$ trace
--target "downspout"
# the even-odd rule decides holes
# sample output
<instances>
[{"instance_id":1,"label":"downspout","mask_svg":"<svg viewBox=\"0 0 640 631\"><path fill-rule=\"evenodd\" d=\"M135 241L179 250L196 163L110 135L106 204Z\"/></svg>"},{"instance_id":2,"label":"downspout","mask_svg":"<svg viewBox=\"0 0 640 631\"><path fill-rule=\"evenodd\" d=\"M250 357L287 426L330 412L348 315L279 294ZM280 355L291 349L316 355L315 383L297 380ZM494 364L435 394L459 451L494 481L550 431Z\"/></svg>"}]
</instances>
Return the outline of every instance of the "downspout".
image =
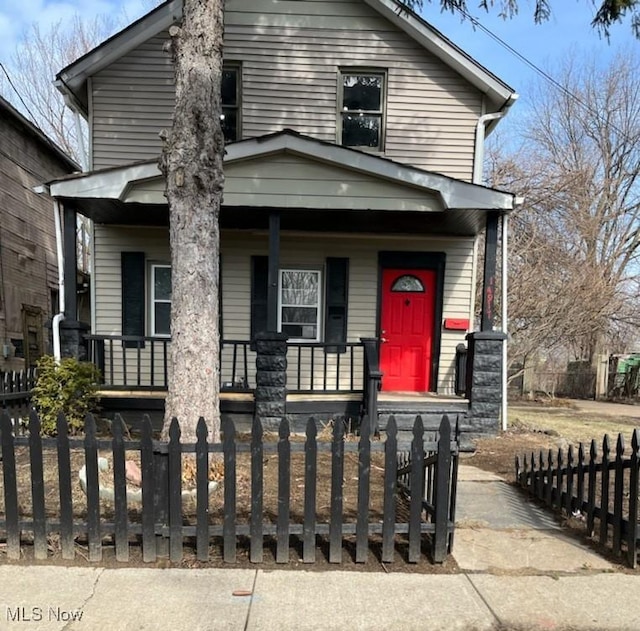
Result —
<instances>
[{"instance_id":1,"label":"downspout","mask_svg":"<svg viewBox=\"0 0 640 631\"><path fill-rule=\"evenodd\" d=\"M60 215L60 203L54 199L54 216L58 273L59 307L59 312L53 317L52 322L53 353L55 361L59 363L61 358L60 322L64 320L65 302L65 287L63 270L64 268L64 261L62 237L62 231Z\"/></svg>"},{"instance_id":2,"label":"downspout","mask_svg":"<svg viewBox=\"0 0 640 631\"><path fill-rule=\"evenodd\" d=\"M502 347L502 371L501 378L502 382L501 421L502 432L507 430L508 405L507 402L508 380L507 359L508 313L507 297L508 269L508 225L509 213L502 213L502 245L501 249L502 259L502 314L501 318L502 330L505 335Z\"/></svg>"}]
</instances>

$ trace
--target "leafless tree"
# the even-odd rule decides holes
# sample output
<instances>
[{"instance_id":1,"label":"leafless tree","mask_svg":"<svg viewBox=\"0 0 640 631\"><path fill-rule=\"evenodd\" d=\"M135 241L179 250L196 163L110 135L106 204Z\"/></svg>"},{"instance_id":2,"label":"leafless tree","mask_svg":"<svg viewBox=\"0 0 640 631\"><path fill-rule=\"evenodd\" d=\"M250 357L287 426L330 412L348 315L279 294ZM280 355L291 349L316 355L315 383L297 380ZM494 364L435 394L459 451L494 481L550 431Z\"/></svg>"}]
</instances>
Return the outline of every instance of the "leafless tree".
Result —
<instances>
[{"instance_id":1,"label":"leafless tree","mask_svg":"<svg viewBox=\"0 0 640 631\"><path fill-rule=\"evenodd\" d=\"M606 347L619 352L629 340L637 339L640 316L638 285L640 245L640 81L637 56L629 51L621 51L607 68L585 57L569 56L553 74L559 78L560 90L541 82L534 91L516 152L493 151L489 167L491 184L525 195L526 204L511 216L509 304L512 360L521 361L535 352L549 352L562 347L575 358L589 360Z\"/></svg>"}]
</instances>

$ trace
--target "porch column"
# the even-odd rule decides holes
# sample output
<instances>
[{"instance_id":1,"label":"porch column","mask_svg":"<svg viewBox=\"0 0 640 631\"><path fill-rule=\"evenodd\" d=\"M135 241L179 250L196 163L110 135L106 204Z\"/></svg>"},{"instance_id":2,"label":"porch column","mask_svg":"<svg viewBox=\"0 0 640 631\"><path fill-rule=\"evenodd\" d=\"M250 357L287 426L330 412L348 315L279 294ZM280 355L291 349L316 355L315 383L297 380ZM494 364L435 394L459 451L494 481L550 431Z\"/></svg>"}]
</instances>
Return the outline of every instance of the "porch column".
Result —
<instances>
[{"instance_id":1,"label":"porch column","mask_svg":"<svg viewBox=\"0 0 640 631\"><path fill-rule=\"evenodd\" d=\"M486 224L485 247L482 302L481 321L481 331L492 331L494 326L495 316L496 278L497 243L499 212L493 211L487 214Z\"/></svg>"},{"instance_id":2,"label":"porch column","mask_svg":"<svg viewBox=\"0 0 640 631\"><path fill-rule=\"evenodd\" d=\"M58 272L63 274L65 290L64 311L65 318L60 322L60 348L62 357L74 357L84 361L87 357L87 348L84 336L89 329L88 325L78 321L77 306L77 242L76 213L75 209L63 206L63 254L64 258L63 269Z\"/></svg>"},{"instance_id":3,"label":"porch column","mask_svg":"<svg viewBox=\"0 0 640 631\"><path fill-rule=\"evenodd\" d=\"M256 377L255 400L255 415L261 422L264 429L278 430L281 421L286 413L287 336L285 333L269 332L264 332L256 334Z\"/></svg>"},{"instance_id":4,"label":"porch column","mask_svg":"<svg viewBox=\"0 0 640 631\"><path fill-rule=\"evenodd\" d=\"M267 313L267 331L272 332L277 332L278 308L278 278L280 263L280 215L279 211L271 211L269 218L269 242L268 265Z\"/></svg>"},{"instance_id":5,"label":"porch column","mask_svg":"<svg viewBox=\"0 0 640 631\"><path fill-rule=\"evenodd\" d=\"M503 332L491 331L476 331L468 334L466 338L468 345L466 380L466 395L470 402L468 420L472 428L472 433L496 433L500 428L500 418L502 402L502 378L503 346L506 336Z\"/></svg>"},{"instance_id":6,"label":"porch column","mask_svg":"<svg viewBox=\"0 0 640 631\"><path fill-rule=\"evenodd\" d=\"M77 251L76 228L76 213L75 209L64 206L63 211L63 247L64 263L62 272L64 280L65 290L65 301L64 310L65 320L75 321L77 318Z\"/></svg>"}]
</instances>

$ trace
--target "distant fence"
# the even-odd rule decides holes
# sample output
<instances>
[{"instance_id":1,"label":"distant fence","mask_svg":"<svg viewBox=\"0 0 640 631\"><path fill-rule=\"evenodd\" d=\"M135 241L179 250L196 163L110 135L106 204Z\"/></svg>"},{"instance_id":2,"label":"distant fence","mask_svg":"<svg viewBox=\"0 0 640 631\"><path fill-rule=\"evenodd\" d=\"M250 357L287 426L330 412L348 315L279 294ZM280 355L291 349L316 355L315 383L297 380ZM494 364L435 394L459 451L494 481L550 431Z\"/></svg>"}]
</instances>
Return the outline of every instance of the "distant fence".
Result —
<instances>
[{"instance_id":1,"label":"distant fence","mask_svg":"<svg viewBox=\"0 0 640 631\"><path fill-rule=\"evenodd\" d=\"M639 469L640 434L637 429L633 432L630 455L625 458L625 448L622 434L618 435L614 456L612 456L609 436L604 436L600 454L594 439L591 443L588 455L582 443L576 453L571 445L566 453L560 448L554 458L552 450L516 460L516 481L533 496L570 517L574 516L584 520L586 532L590 537L597 535L600 545L610 546L615 555L620 556L624 553L630 567L635 568L637 564Z\"/></svg>"},{"instance_id":2,"label":"distant fence","mask_svg":"<svg viewBox=\"0 0 640 631\"><path fill-rule=\"evenodd\" d=\"M5 409L16 410L26 412L31 396L31 392L35 384L36 378L36 368L29 368L19 371L0 372L0 409Z\"/></svg>"},{"instance_id":3,"label":"distant fence","mask_svg":"<svg viewBox=\"0 0 640 631\"><path fill-rule=\"evenodd\" d=\"M77 537L87 541L89 561L101 561L104 546L115 547L115 560L127 562L132 545L141 546L143 562L153 562L160 555L179 563L190 546L199 561L208 561L218 548L224 562L236 562L239 540L248 538L248 557L251 562L262 562L266 538L274 545L276 563L289 563L292 543L303 563L315 562L319 536L326 537L328 562L340 564L347 539L357 562L366 562L374 541L381 561L387 564L397 558L398 536L405 537L406 560L412 563L420 560L428 537L432 561L442 562L452 546L458 445L447 416L442 419L437 441L426 441L421 418L416 418L411 445L401 442L393 418L389 422L384 442L371 438L368 419L363 422L358 440L345 440L343 421L335 422L328 440L319 440L315 421L309 420L305 437L291 437L287 420L281 421L277 441L270 442L256 419L250 437L237 436L232 420L223 421L223 443L208 443L205 421L198 423L196 444L181 444L179 423L174 419L167 442L154 440L149 418L143 420L140 440L124 439L125 427L118 416L112 426L113 437L98 438L94 417L87 416L84 438L69 438L65 418L58 418L57 438L41 438L38 415L31 413L28 438L14 435L8 413L0 417L4 509L0 529L6 538L6 553L9 559L18 559L26 540L32 540L35 559L47 559L50 536L58 537L62 558L74 559ZM126 460L133 455L139 458L141 474L141 502L134 505L127 492ZM182 466L185 454L194 454L196 471L192 498L183 498ZM224 462L223 489L210 493L208 472L212 454ZM111 459L111 500L100 499L105 483L99 468L99 456ZM267 503L266 468L274 458L277 462L277 487ZM78 499L77 460L84 464L86 495ZM410 495L406 501L398 492L398 460L403 462L399 474ZM320 485L328 493L322 497L324 512L320 512ZM347 485L352 508L345 512ZM28 467L29 473L26 483L18 473ZM241 463L250 474L236 475ZM379 477L375 491L372 481L374 472ZM292 458L297 458L298 468L292 472ZM57 470L53 480L45 479L52 470ZM238 503L241 492L248 501ZM344 464L353 467L348 474Z\"/></svg>"}]
</instances>

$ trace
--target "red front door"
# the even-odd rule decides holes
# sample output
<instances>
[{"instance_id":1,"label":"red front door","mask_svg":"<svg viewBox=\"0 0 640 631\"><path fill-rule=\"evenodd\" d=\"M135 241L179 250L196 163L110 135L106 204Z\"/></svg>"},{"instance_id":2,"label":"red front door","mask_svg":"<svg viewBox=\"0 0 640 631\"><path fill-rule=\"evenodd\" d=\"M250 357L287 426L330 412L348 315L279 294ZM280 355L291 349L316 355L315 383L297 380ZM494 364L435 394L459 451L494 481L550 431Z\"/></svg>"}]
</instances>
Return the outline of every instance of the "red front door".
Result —
<instances>
[{"instance_id":1,"label":"red front door","mask_svg":"<svg viewBox=\"0 0 640 631\"><path fill-rule=\"evenodd\" d=\"M384 269L382 275L380 368L383 373L382 386L383 391L428 391L430 386L432 347L434 324L436 272L432 270L406 270Z\"/></svg>"}]
</instances>

